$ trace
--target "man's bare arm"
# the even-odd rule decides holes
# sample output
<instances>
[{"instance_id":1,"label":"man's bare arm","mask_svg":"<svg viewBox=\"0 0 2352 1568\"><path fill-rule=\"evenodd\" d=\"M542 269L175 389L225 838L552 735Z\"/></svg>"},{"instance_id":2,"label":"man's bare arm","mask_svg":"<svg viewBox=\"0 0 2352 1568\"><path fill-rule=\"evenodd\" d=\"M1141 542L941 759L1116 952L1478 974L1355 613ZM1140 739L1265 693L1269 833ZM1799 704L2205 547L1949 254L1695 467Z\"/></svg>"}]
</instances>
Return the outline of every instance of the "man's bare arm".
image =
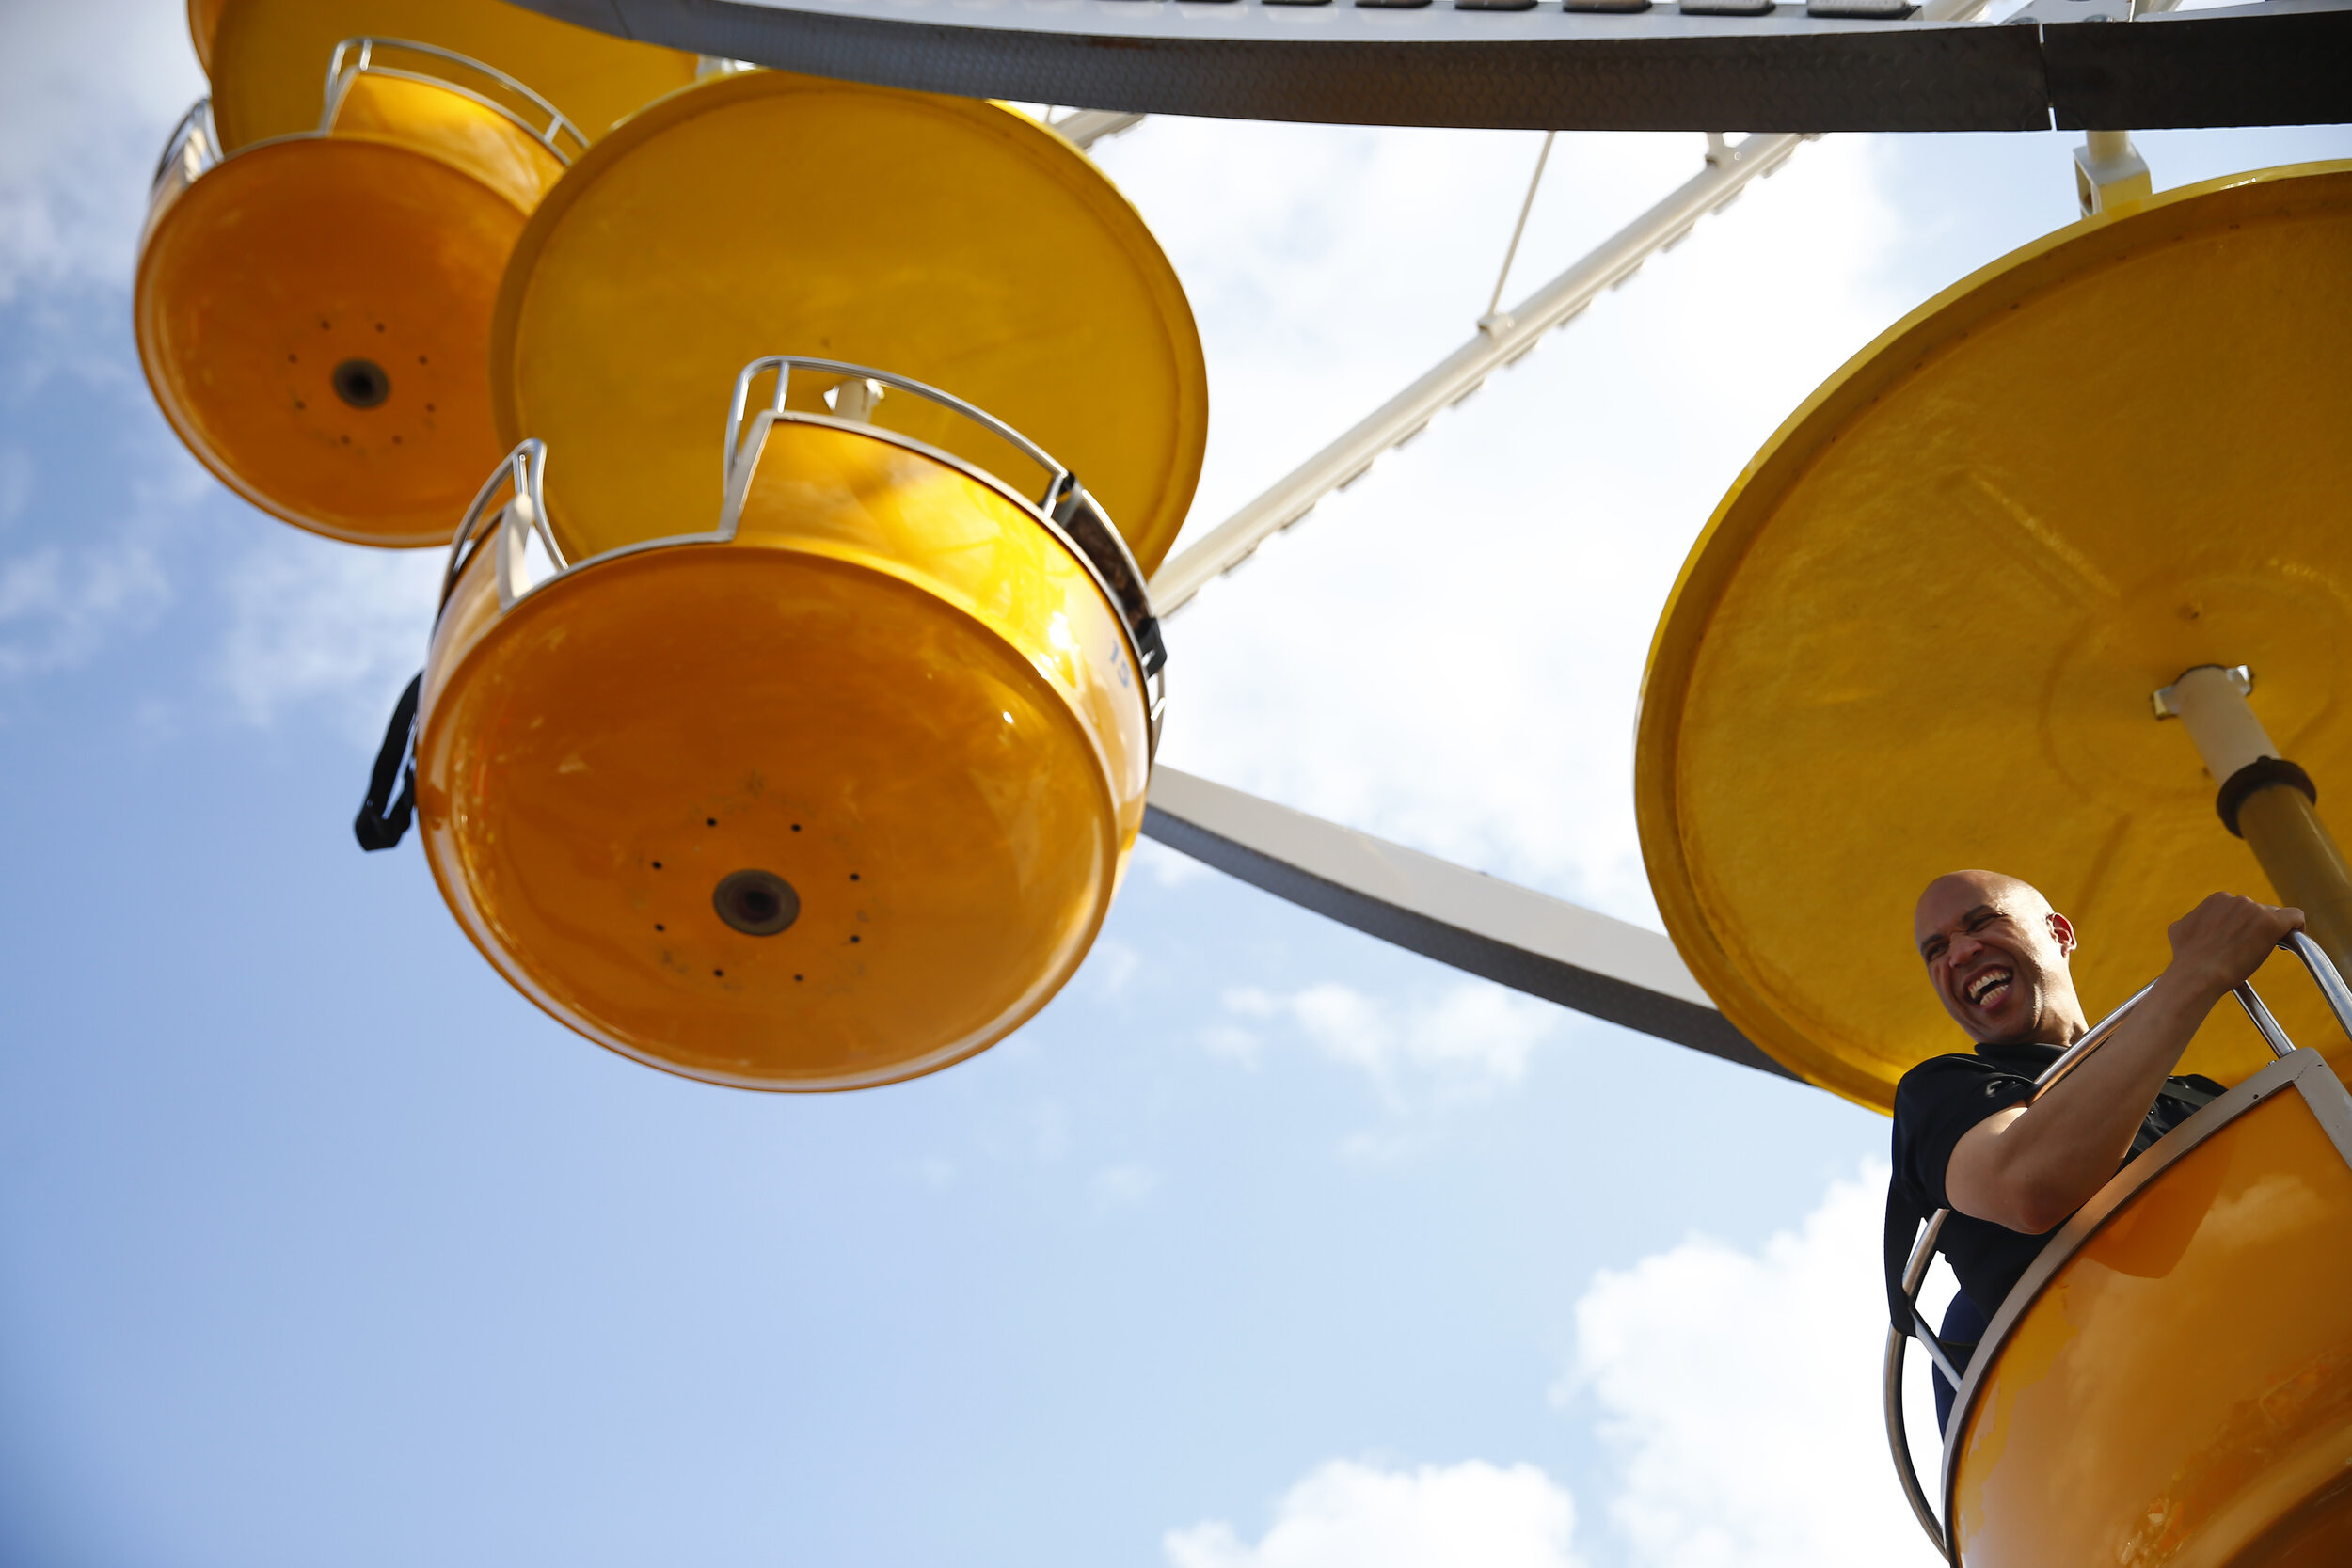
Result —
<instances>
[{"instance_id":1,"label":"man's bare arm","mask_svg":"<svg viewBox=\"0 0 2352 1568\"><path fill-rule=\"evenodd\" d=\"M2212 1006L2258 967L2281 939L2303 925L2303 912L2217 893L2169 928L2174 959L2117 1033L2036 1103L1997 1113L1969 1131L1953 1149L1946 1174L1947 1196L1956 1211L2025 1233L2038 1234L2058 1226L2105 1185L2124 1157L2151 1103Z\"/></svg>"}]
</instances>

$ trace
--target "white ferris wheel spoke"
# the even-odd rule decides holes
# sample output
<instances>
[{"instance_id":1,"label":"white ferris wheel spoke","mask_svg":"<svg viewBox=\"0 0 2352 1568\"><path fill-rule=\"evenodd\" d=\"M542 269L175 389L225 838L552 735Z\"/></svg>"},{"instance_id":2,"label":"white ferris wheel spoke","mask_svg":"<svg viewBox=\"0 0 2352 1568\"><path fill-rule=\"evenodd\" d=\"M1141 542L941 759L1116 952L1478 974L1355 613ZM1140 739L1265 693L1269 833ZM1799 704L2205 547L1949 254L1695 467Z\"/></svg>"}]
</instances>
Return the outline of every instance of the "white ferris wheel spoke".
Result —
<instances>
[{"instance_id":1,"label":"white ferris wheel spoke","mask_svg":"<svg viewBox=\"0 0 2352 1568\"><path fill-rule=\"evenodd\" d=\"M1791 1076L1723 1018L1664 935L1162 765L1153 769L1145 834L1279 897L1414 952L1559 1005L1777 1076Z\"/></svg>"},{"instance_id":2,"label":"white ferris wheel spoke","mask_svg":"<svg viewBox=\"0 0 2352 1568\"><path fill-rule=\"evenodd\" d=\"M1701 172L1507 312L1489 312L1467 343L1193 545L1164 563L1149 583L1155 611L1164 617L1187 602L1206 583L1242 562L1268 538L1299 521L1325 497L1356 482L1382 453L1414 437L1439 411L1473 394L1490 374L1533 351L1546 333L1567 323L1603 292L1627 280L1653 254L1678 242L1701 217L1728 204L1748 183L1775 170L1807 136L1780 134L1747 136L1735 145L1713 136Z\"/></svg>"},{"instance_id":3,"label":"white ferris wheel spoke","mask_svg":"<svg viewBox=\"0 0 2352 1568\"><path fill-rule=\"evenodd\" d=\"M1082 150L1089 150L1097 142L1120 135L1141 122L1147 117L1142 114L1105 110L1075 110L1047 123Z\"/></svg>"}]
</instances>

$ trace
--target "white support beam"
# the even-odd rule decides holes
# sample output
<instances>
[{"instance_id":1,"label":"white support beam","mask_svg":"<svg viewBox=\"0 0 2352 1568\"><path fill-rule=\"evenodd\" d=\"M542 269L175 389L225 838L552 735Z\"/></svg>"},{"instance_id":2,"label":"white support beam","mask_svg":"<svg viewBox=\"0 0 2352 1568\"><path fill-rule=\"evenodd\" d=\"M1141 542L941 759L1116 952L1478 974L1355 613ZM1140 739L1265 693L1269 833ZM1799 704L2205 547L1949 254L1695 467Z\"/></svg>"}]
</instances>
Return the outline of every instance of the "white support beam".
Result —
<instances>
[{"instance_id":1,"label":"white support beam","mask_svg":"<svg viewBox=\"0 0 2352 1568\"><path fill-rule=\"evenodd\" d=\"M1400 946L1553 1003L1775 1075L1792 1076L1724 1020L1663 935L1161 765L1153 772L1144 833L1266 892Z\"/></svg>"},{"instance_id":2,"label":"white support beam","mask_svg":"<svg viewBox=\"0 0 2352 1568\"><path fill-rule=\"evenodd\" d=\"M1701 217L1728 204L1752 181L1774 170L1807 136L1786 134L1751 135L1734 146L1712 143L1704 170L1510 311L1487 316L1470 341L1192 546L1164 563L1149 584L1155 610L1164 617L1188 601L1206 582L1236 566L1269 537L1303 518L1325 496L1357 479L1381 453L1417 435L1438 412L1475 392L1488 375L1533 350L1548 331L1565 324L1603 292L1628 279L1651 254L1677 243Z\"/></svg>"},{"instance_id":3,"label":"white support beam","mask_svg":"<svg viewBox=\"0 0 2352 1568\"><path fill-rule=\"evenodd\" d=\"M1143 114L1103 110L1078 110L1049 122L1052 128L1083 150L1089 150L1097 142L1122 135L1147 118Z\"/></svg>"}]
</instances>

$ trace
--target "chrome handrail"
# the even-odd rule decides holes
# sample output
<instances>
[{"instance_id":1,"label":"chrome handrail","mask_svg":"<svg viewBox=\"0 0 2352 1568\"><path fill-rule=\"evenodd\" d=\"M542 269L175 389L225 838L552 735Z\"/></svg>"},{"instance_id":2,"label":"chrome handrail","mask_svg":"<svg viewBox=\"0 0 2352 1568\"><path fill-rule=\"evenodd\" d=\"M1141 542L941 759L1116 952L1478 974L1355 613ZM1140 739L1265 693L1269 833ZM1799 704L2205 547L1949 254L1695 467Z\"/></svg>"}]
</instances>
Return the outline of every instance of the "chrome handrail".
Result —
<instances>
[{"instance_id":1,"label":"chrome handrail","mask_svg":"<svg viewBox=\"0 0 2352 1568\"><path fill-rule=\"evenodd\" d=\"M862 380L902 390L952 411L1013 448L1048 475L1042 493L1032 502L1004 477L925 444L921 449L979 475L986 473L1031 506L1044 525L1073 552L1111 602L1124 626L1145 688L1151 751L1155 755L1164 718L1166 652L1146 578L1118 530L1089 495L1073 471L1012 426L962 399L914 379L871 366L795 355L771 355L753 359L738 374L730 397L723 448L723 490L731 508L739 503L741 484L748 484L744 431L753 385L765 373L774 372L774 387L764 412L776 419L816 419L787 409L792 374L799 370L835 377L837 387ZM843 424L871 423L835 414L827 420ZM899 442L914 438L876 426Z\"/></svg>"},{"instance_id":2,"label":"chrome handrail","mask_svg":"<svg viewBox=\"0 0 2352 1568\"><path fill-rule=\"evenodd\" d=\"M1941 1231L1953 1211L1936 1210L1915 1242L1901 1280L1901 1294L1912 1314L1910 1329L1889 1323L1883 1370L1883 1403L1891 1454L1907 1500L1935 1549L1949 1558L1946 1530L1925 1493L1913 1464L1901 1403L1901 1381L1910 1340L1917 1338L1957 1392L1963 1381L1915 1302ZM2304 932L2297 929L2276 945L2301 959L2348 1039L2352 1039L2352 991L2324 950ZM2089 1030L2036 1078L2030 1106L2105 1042L2153 990L2153 980ZM2237 983L2231 990L2276 1058L2285 1058L2296 1049L2249 980Z\"/></svg>"},{"instance_id":3,"label":"chrome handrail","mask_svg":"<svg viewBox=\"0 0 2352 1568\"><path fill-rule=\"evenodd\" d=\"M767 411L780 415L785 414L790 377L795 369L821 372L850 380L870 380L916 395L963 417L1019 451L1051 476L1041 498L1035 504L1049 515L1072 472L1042 448L1002 420L961 398L919 381L868 366L799 356L773 355L754 359L738 373L730 401L723 455L723 483L732 486L751 386L762 372L774 371L777 382Z\"/></svg>"},{"instance_id":4,"label":"chrome handrail","mask_svg":"<svg viewBox=\"0 0 2352 1568\"><path fill-rule=\"evenodd\" d=\"M178 166L185 183L191 183L223 160L210 97L198 99L173 129L151 180L151 191Z\"/></svg>"},{"instance_id":5,"label":"chrome handrail","mask_svg":"<svg viewBox=\"0 0 2352 1568\"><path fill-rule=\"evenodd\" d=\"M2045 1091L2073 1071L2083 1059L2105 1043L2118 1027L2154 988L2152 980L2073 1043L2036 1079L2033 1100L2039 1100Z\"/></svg>"},{"instance_id":6,"label":"chrome handrail","mask_svg":"<svg viewBox=\"0 0 2352 1568\"><path fill-rule=\"evenodd\" d=\"M1914 1330L1907 1331L1889 1324L1883 1356L1883 1412L1901 1485L1916 1517L1940 1552L1944 1550L1943 1530L1912 1463L1902 1404L1901 1374L1906 1350L1920 1319L1915 1299L1934 1255L1935 1246L1950 1211L1938 1211L1922 1231L1912 1250L1901 1280L1902 1293L1914 1318Z\"/></svg>"},{"instance_id":7,"label":"chrome handrail","mask_svg":"<svg viewBox=\"0 0 2352 1568\"><path fill-rule=\"evenodd\" d=\"M2348 1039L2352 1039L2352 990L2325 950L2303 930L2291 932L2280 946L2296 955L2304 964Z\"/></svg>"},{"instance_id":8,"label":"chrome handrail","mask_svg":"<svg viewBox=\"0 0 2352 1568\"><path fill-rule=\"evenodd\" d=\"M501 459L473 498L453 536L435 620L437 626L458 582L490 535L476 533L501 483L511 483L511 499L492 526L503 534L519 523L521 530L537 534L560 572L567 564L548 526L545 495L546 446L536 437L525 439ZM503 573L500 584L502 604L515 597Z\"/></svg>"},{"instance_id":9,"label":"chrome handrail","mask_svg":"<svg viewBox=\"0 0 2352 1568\"><path fill-rule=\"evenodd\" d=\"M361 36L343 40L335 46L326 72L320 132L330 132L353 83L363 73L438 87L457 93L507 119L535 139L565 167L588 146L588 139L552 103L513 76L483 61L437 45L398 38ZM481 74L545 114L548 122L543 131L512 107L448 77L375 62L374 52L380 48L409 52L451 63ZM570 152L557 143L561 135L574 145ZM357 58L346 67L346 56L357 51Z\"/></svg>"},{"instance_id":10,"label":"chrome handrail","mask_svg":"<svg viewBox=\"0 0 2352 1568\"><path fill-rule=\"evenodd\" d=\"M1141 682L1150 755L1155 756L1166 708L1165 654L1143 576L1120 536L1067 468L1016 430L957 397L903 376L849 362L780 355L754 359L735 378L725 432L724 490L720 527L713 531L637 541L571 562L553 538L545 494L546 447L536 438L526 439L501 459L469 504L452 538L436 625L474 558L491 539L482 521L503 483L513 492L498 519L496 578L503 610L532 590L521 583L522 560L532 534L541 539L558 578L615 555L665 546L732 541L752 469L740 449L751 387L762 372L776 372L776 388L765 416L857 429L858 420L789 412L785 407L794 369L897 387L960 413L1029 457L1049 475L1041 501L1030 501L1011 484L967 461L898 432L879 430L887 439L958 467L1031 512L1104 593L1122 627Z\"/></svg>"},{"instance_id":11,"label":"chrome handrail","mask_svg":"<svg viewBox=\"0 0 2352 1568\"><path fill-rule=\"evenodd\" d=\"M2296 1049L2248 980L2233 987L2233 993L2276 1058L2283 1059Z\"/></svg>"}]
</instances>

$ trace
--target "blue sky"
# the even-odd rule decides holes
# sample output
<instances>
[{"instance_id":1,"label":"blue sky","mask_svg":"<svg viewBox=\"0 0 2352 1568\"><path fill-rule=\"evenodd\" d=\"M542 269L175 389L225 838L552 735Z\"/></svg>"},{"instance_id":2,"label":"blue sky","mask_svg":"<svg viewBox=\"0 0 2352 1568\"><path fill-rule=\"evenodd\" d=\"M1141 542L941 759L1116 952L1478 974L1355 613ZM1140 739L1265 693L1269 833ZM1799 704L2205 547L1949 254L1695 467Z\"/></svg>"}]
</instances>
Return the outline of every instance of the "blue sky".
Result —
<instances>
[{"instance_id":1,"label":"blue sky","mask_svg":"<svg viewBox=\"0 0 2352 1568\"><path fill-rule=\"evenodd\" d=\"M855 1096L764 1098L675 1081L586 1045L504 988L456 931L415 848L362 857L348 832L382 714L420 658L435 560L375 556L298 535L220 491L181 451L148 400L128 334L128 275L148 163L199 81L169 3L0 13L0 1560L33 1565L765 1562L1293 1568L1472 1561L1527 1568L1926 1560L1874 1444L1875 1116L1455 975L1146 847L1088 968L1015 1039L934 1078ZM1652 919L1630 828L1630 714L1646 636L1687 544L1742 460L1815 382L1913 303L2072 214L2066 137L1827 138L1172 622L1170 762L1639 919ZM1536 137L1152 121L1099 150L1174 256L1201 319L1216 400L1201 529L1464 337L1490 289ZM1697 136L1563 137L1508 293L1520 295L1697 166ZM2352 148L2329 131L2144 136L2159 185Z\"/></svg>"}]
</instances>

